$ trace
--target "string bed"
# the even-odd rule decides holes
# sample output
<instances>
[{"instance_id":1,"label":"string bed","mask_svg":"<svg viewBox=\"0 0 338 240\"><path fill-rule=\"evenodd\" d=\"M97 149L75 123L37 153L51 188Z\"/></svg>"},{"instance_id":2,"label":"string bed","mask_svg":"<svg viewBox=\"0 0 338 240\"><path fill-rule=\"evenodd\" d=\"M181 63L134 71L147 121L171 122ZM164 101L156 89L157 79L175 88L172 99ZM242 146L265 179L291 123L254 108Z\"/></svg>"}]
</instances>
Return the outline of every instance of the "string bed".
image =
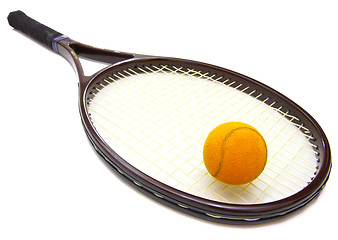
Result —
<instances>
[{"instance_id":1,"label":"string bed","mask_svg":"<svg viewBox=\"0 0 338 240\"><path fill-rule=\"evenodd\" d=\"M94 127L106 144L130 164L149 176L176 189L204 198L221 202L243 204L265 203L285 198L301 190L311 182L316 173L318 167L316 147L309 141L312 137L308 129L299 123L299 119L288 112L283 112L275 102L268 101L269 98L257 100L263 95L248 86L243 86L235 81L193 69L187 69L177 66L160 65L135 69L127 69L107 77L97 86L96 91L88 102L88 112ZM258 129L265 139L268 147L268 159L265 169L257 179L248 184L236 186L224 184L214 179L207 171L203 162L203 146L208 133L218 125L230 121L239 121L247 123Z\"/></svg>"}]
</instances>

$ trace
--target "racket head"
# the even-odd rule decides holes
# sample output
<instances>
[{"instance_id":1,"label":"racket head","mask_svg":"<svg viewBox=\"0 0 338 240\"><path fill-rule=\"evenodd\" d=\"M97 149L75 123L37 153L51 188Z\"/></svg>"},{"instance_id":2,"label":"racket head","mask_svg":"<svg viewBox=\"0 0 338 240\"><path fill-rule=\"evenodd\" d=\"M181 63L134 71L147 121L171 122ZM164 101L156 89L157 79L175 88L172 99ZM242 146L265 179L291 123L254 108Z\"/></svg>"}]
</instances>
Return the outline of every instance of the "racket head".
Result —
<instances>
[{"instance_id":1,"label":"racket head","mask_svg":"<svg viewBox=\"0 0 338 240\"><path fill-rule=\"evenodd\" d=\"M171 207L198 217L217 222L237 224L250 224L268 221L282 217L302 207L315 198L326 184L331 168L331 157L329 143L323 131L316 121L303 109L286 97L269 87L248 77L227 69L199 62L172 58L141 56L119 62L99 72L81 87L80 96L80 109L85 130L95 149L104 160L133 185L142 192L155 199ZM271 105L282 113L288 113L283 116L298 126L305 126L299 129L305 133L315 153L318 164L312 177L304 188L286 197L268 202L240 204L213 200L184 191L160 181L139 169L118 154L104 139L94 126L89 108L93 98L108 84L108 80L115 76L128 73L143 74L142 71L156 71L164 66L171 71L179 69L183 72L188 72L192 69L206 76L213 76L216 81L221 83L226 80L231 80L231 87L260 101L267 105ZM291 116L298 116L290 120ZM124 79L119 77L114 80Z\"/></svg>"}]
</instances>

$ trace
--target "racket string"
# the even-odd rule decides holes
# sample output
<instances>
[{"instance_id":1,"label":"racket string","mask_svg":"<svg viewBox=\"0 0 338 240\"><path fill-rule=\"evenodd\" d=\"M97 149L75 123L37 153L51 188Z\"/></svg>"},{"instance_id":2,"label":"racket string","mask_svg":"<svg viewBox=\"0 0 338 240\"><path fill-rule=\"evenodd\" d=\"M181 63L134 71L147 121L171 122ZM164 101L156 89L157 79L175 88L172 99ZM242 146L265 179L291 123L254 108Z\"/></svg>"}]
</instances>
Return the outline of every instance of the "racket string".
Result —
<instances>
[{"instance_id":1,"label":"racket string","mask_svg":"<svg viewBox=\"0 0 338 240\"><path fill-rule=\"evenodd\" d=\"M235 81L214 74L176 66L160 65L134 69L129 68L104 78L96 88L94 93L88 102L88 111L96 129L109 146L130 163L146 174L158 180L171 186L198 196L218 201L240 203L257 203L271 201L285 197L302 189L313 175L314 162L310 131L301 124L296 123L300 120L288 112L283 112L282 107L274 107L274 101L268 104L269 98L262 99L262 94L251 88ZM266 139L269 146L269 158L266 168L259 178L249 184L241 186L226 185L219 182L209 175L204 167L202 156L202 151L204 140L210 130L218 124L232 120L250 123L260 131Z\"/></svg>"}]
</instances>

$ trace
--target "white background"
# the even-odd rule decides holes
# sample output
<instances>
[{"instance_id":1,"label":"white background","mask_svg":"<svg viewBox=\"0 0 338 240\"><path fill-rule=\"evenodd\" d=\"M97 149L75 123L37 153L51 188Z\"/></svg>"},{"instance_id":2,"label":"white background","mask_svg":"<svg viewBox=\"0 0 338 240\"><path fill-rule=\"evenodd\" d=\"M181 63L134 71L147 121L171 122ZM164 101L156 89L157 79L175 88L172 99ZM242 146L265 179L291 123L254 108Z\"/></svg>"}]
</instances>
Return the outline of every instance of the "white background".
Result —
<instances>
[{"instance_id":1,"label":"white background","mask_svg":"<svg viewBox=\"0 0 338 240\"><path fill-rule=\"evenodd\" d=\"M337 125L338 31L338 8L333 1L215 1L211 0L131 1L72 1L12 0L0 2L1 103L0 120L1 135L0 156L0 239L131 239L286 239L315 239L323 237L323 233L337 232L337 172L335 161L337 145ZM95 46L130 52L177 57L202 61L231 69L263 82L286 95L308 111L319 123L326 133L331 145L333 160L333 169L327 185L319 198L300 212L281 221L255 226L236 226L216 224L185 215L155 202L127 185L100 160L91 147L82 128L77 106L77 79L70 65L62 58L13 30L7 23L6 18L9 12L19 9L25 11L27 15L79 41Z\"/></svg>"}]
</instances>

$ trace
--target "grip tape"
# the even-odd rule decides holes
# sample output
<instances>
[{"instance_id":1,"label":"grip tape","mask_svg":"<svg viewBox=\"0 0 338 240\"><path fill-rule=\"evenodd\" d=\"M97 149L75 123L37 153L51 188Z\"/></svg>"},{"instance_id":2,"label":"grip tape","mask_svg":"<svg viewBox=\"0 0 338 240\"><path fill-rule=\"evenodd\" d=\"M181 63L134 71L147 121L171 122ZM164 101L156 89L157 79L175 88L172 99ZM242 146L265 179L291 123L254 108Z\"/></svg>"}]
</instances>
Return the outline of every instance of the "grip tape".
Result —
<instances>
[{"instance_id":1,"label":"grip tape","mask_svg":"<svg viewBox=\"0 0 338 240\"><path fill-rule=\"evenodd\" d=\"M7 18L9 23L13 28L22 32L29 36L40 43L44 45L50 49L56 51L53 48L54 43L54 39L61 36L62 34L44 25L29 17L24 13L22 11L18 10L10 13Z\"/></svg>"}]
</instances>

